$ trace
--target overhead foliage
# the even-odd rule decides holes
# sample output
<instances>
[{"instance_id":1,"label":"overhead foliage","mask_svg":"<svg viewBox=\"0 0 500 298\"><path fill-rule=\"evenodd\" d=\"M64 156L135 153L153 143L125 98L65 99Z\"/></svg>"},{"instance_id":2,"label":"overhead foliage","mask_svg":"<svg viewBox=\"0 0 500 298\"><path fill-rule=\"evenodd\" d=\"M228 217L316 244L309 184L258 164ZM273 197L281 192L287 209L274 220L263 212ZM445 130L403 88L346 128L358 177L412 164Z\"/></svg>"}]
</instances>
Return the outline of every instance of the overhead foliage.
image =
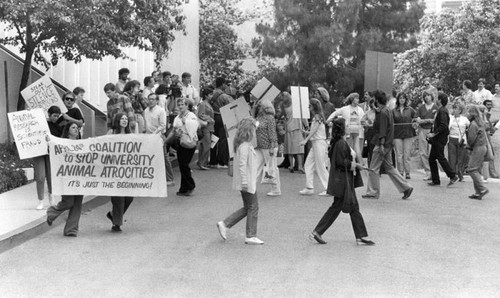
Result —
<instances>
[{"instance_id":1,"label":"overhead foliage","mask_svg":"<svg viewBox=\"0 0 500 298\"><path fill-rule=\"evenodd\" d=\"M394 81L396 86L401 90L413 93L419 93L423 77L429 77L434 79L435 83L446 91L458 96L462 81L468 79L475 83L480 78L484 78L491 84L500 79L500 30L498 26L500 22L500 0L477 0L465 2L458 11L445 10L439 13L426 15L421 22L421 33L418 39L419 46L396 56Z\"/></svg>"},{"instance_id":2,"label":"overhead foliage","mask_svg":"<svg viewBox=\"0 0 500 298\"><path fill-rule=\"evenodd\" d=\"M397 0L365 0L335 1L323 0L319 1L287 0L274 0L275 18L273 23L261 23L256 28L261 37L253 41L253 46L264 55L268 55L272 57L284 57L288 60L286 69L291 80L290 84L301 84L306 85L312 82L318 82L341 93L346 93L354 90L363 91L364 62L366 50L386 52L401 52L416 46L414 35L419 31L418 21L423 14L423 8L418 0L401 1Z\"/></svg>"},{"instance_id":3,"label":"overhead foliage","mask_svg":"<svg viewBox=\"0 0 500 298\"><path fill-rule=\"evenodd\" d=\"M200 49L200 82L202 86L211 85L217 76L234 77L248 76L241 67L243 58L253 56L249 45L245 45L238 37L234 27L242 24L247 21L258 17L263 8L255 5L251 11L246 11L239 8L241 0L199 0L200 10L200 35L199 39Z\"/></svg>"},{"instance_id":4,"label":"overhead foliage","mask_svg":"<svg viewBox=\"0 0 500 298\"><path fill-rule=\"evenodd\" d=\"M60 58L80 62L83 57L98 60L105 56L110 55L114 57L127 57L120 48L131 46L143 49L156 51L158 58L166 56L174 39L173 31L184 29L184 17L180 7L187 0L130 0L126 1L118 0L97 1L93 0L1 0L0 5L0 21L5 22L8 26L7 36L0 39L0 43L18 46L21 52L25 54L25 62L21 81L20 90L26 87L33 58L38 62L42 62L47 66L56 64ZM19 95L18 110L24 109L25 105L23 98ZM42 56L42 52L50 53L50 62Z\"/></svg>"}]
</instances>

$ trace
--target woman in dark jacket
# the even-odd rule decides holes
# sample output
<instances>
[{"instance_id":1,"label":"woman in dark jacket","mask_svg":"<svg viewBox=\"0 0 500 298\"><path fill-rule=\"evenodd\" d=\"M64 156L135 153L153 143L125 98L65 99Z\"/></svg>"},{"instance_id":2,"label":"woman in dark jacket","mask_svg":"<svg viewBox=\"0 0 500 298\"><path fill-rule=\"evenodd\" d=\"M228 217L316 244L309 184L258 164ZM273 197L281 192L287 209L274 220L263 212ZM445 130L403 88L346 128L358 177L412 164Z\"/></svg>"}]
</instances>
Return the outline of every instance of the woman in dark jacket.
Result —
<instances>
[{"instance_id":1,"label":"woman in dark jacket","mask_svg":"<svg viewBox=\"0 0 500 298\"><path fill-rule=\"evenodd\" d=\"M410 180L410 166L411 150L416 132L412 125L413 121L416 117L416 111L412 108L408 106L408 97L404 92L397 95L396 107L393 111L394 125L394 146L396 153L397 168L400 174Z\"/></svg>"},{"instance_id":2,"label":"woman in dark jacket","mask_svg":"<svg viewBox=\"0 0 500 298\"><path fill-rule=\"evenodd\" d=\"M349 187L348 192L352 193L351 207L349 211L356 239L357 245L374 245L374 242L365 238L368 236L362 215L359 211L359 205L356 198L355 187L359 187L363 185L359 170L364 168L361 164L356 162L356 154L354 150L350 148L345 139L345 119L341 118L337 118L333 120L331 143L330 165L330 169L327 193L334 196L334 202L325 213L309 237L311 240L315 240L320 244L327 244L322 238L322 234L331 226L342 210L347 211L343 206L345 200L346 186Z\"/></svg>"}]
</instances>

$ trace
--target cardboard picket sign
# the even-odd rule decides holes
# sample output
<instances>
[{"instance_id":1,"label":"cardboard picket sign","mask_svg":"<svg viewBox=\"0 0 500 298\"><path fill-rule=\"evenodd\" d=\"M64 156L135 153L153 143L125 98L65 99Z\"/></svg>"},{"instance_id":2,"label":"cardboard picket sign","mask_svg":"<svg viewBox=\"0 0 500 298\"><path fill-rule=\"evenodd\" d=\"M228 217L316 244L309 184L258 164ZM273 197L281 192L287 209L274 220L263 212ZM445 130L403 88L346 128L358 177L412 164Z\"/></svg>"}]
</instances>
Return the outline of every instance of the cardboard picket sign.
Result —
<instances>
[{"instance_id":1,"label":"cardboard picket sign","mask_svg":"<svg viewBox=\"0 0 500 298\"><path fill-rule=\"evenodd\" d=\"M44 112L42 109L34 109L32 110L25 110L8 113L8 117L11 129L18 151L20 159L25 159L45 155L48 153L48 147L46 139L46 135L50 134L50 132Z\"/></svg>"},{"instance_id":2,"label":"cardboard picket sign","mask_svg":"<svg viewBox=\"0 0 500 298\"><path fill-rule=\"evenodd\" d=\"M310 119L309 102L309 94L308 87L291 86L292 108L292 117L302 119Z\"/></svg>"},{"instance_id":3,"label":"cardboard picket sign","mask_svg":"<svg viewBox=\"0 0 500 298\"><path fill-rule=\"evenodd\" d=\"M251 94L257 98L257 101L262 100L268 100L272 102L280 93L281 91L272 84L268 79L264 77L259 81L257 83L255 87L251 90Z\"/></svg>"},{"instance_id":4,"label":"cardboard picket sign","mask_svg":"<svg viewBox=\"0 0 500 298\"><path fill-rule=\"evenodd\" d=\"M220 108L221 115L224 125L226 133L229 150L230 159L234 156L233 148L233 142L236 132L239 121L244 118L251 116L250 107L244 98L240 98Z\"/></svg>"},{"instance_id":5,"label":"cardboard picket sign","mask_svg":"<svg viewBox=\"0 0 500 298\"><path fill-rule=\"evenodd\" d=\"M63 114L68 110L62 101L61 98L48 74L47 74L21 91L21 95L22 95L26 103L27 109L32 109L39 108L43 109L44 113L53 105L58 106Z\"/></svg>"},{"instance_id":6,"label":"cardboard picket sign","mask_svg":"<svg viewBox=\"0 0 500 298\"><path fill-rule=\"evenodd\" d=\"M49 140L52 187L52 193L56 195L90 195L144 197L167 197L167 192L164 157L163 152L163 142L159 134L117 134L85 139L75 140L53 137Z\"/></svg>"}]
</instances>

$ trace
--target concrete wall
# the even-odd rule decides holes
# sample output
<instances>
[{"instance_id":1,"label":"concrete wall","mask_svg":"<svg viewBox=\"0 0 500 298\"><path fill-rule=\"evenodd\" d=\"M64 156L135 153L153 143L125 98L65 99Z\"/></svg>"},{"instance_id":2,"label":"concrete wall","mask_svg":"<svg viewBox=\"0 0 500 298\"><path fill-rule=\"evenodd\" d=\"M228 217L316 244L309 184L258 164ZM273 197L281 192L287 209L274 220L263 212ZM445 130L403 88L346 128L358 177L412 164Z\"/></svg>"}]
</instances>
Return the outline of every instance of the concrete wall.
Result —
<instances>
[{"instance_id":1,"label":"concrete wall","mask_svg":"<svg viewBox=\"0 0 500 298\"><path fill-rule=\"evenodd\" d=\"M130 78L136 79L142 83L145 76L151 75L154 68L154 53L140 50L136 48L126 48L125 53L132 59L116 59L112 57L106 57L99 61L83 59L81 63L76 64L71 61L60 60L56 66L47 71L53 79L69 90L79 86L86 90L85 99L93 106L102 111L106 111L106 104L108 100L103 90L104 85L109 82L116 83L118 79L118 70L123 67L130 68ZM179 75L183 72L191 72L193 84L199 89L199 10L198 1L189 1L184 8L186 18L187 35L176 33L176 39L172 45L173 49L166 60L162 62L161 67L162 71L167 70ZM8 111L15 111L16 107L22 70L22 64L8 54L0 51L0 143L7 141L8 127L6 114L8 105ZM7 71L9 97L6 101L5 88L4 61L7 61ZM6 47L13 53L24 59L24 55L19 53L18 49L14 47ZM5 25L0 23L0 36L5 36ZM88 125L91 114L89 109L89 113L83 112ZM30 78L30 83L38 79L39 75L33 74ZM33 66L45 72L45 68L35 64ZM90 128L86 125L85 131ZM95 134L99 135L98 128Z\"/></svg>"}]
</instances>

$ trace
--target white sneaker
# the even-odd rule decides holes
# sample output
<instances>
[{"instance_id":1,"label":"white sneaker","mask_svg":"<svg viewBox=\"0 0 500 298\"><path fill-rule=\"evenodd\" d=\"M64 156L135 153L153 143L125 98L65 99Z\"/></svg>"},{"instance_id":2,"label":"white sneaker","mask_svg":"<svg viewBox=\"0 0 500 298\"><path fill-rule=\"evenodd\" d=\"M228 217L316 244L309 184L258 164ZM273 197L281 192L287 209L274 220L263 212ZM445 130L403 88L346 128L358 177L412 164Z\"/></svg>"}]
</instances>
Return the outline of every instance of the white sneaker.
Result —
<instances>
[{"instance_id":1,"label":"white sneaker","mask_svg":"<svg viewBox=\"0 0 500 298\"><path fill-rule=\"evenodd\" d=\"M253 238L245 238L245 244L258 245L263 245L264 243L264 242L256 237L251 237Z\"/></svg>"},{"instance_id":2,"label":"white sneaker","mask_svg":"<svg viewBox=\"0 0 500 298\"><path fill-rule=\"evenodd\" d=\"M226 240L227 238L226 231L227 227L225 225L223 221L220 221L217 223L217 227L220 235L223 240Z\"/></svg>"},{"instance_id":3,"label":"white sneaker","mask_svg":"<svg viewBox=\"0 0 500 298\"><path fill-rule=\"evenodd\" d=\"M299 194L302 195L312 195L314 194L314 190L312 189L304 188L303 190L299 191Z\"/></svg>"},{"instance_id":4,"label":"white sneaker","mask_svg":"<svg viewBox=\"0 0 500 298\"><path fill-rule=\"evenodd\" d=\"M326 190L318 194L320 196L329 196L331 195L327 194Z\"/></svg>"},{"instance_id":5,"label":"white sneaker","mask_svg":"<svg viewBox=\"0 0 500 298\"><path fill-rule=\"evenodd\" d=\"M265 195L273 197L278 196L282 195L281 194L281 192L274 192L272 191L270 192Z\"/></svg>"},{"instance_id":6,"label":"white sneaker","mask_svg":"<svg viewBox=\"0 0 500 298\"><path fill-rule=\"evenodd\" d=\"M44 206L43 201L39 201L38 205L36 206L36 210L43 210L44 208Z\"/></svg>"}]
</instances>

